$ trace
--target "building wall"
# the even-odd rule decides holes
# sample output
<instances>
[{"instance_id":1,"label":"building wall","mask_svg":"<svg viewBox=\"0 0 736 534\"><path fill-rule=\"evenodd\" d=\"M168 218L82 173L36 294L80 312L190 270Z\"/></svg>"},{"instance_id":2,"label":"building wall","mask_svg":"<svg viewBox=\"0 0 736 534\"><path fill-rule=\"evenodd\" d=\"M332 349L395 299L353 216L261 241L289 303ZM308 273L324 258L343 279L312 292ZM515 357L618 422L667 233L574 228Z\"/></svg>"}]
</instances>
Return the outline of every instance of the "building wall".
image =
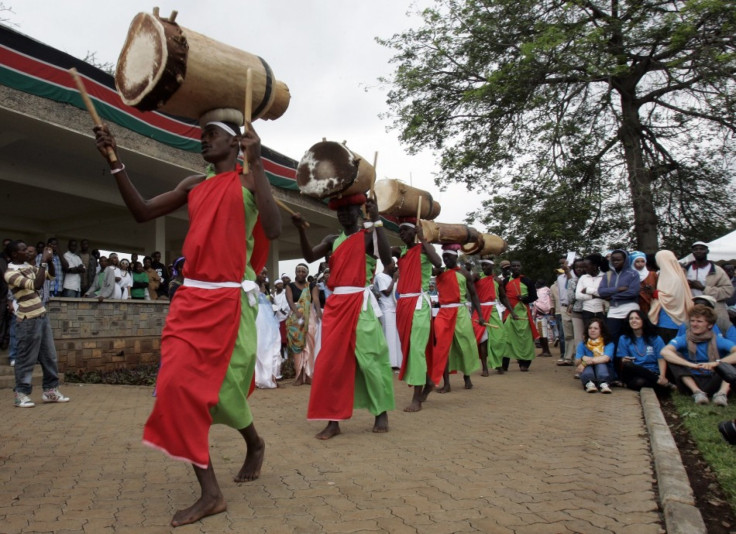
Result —
<instances>
[{"instance_id":1,"label":"building wall","mask_svg":"<svg viewBox=\"0 0 736 534\"><path fill-rule=\"evenodd\" d=\"M169 301L109 301L99 302L93 299L51 299L47 306L58 356L60 372L87 371L107 371L124 368L130 368L143 364L158 363L160 356L160 337L169 308Z\"/></svg>"}]
</instances>

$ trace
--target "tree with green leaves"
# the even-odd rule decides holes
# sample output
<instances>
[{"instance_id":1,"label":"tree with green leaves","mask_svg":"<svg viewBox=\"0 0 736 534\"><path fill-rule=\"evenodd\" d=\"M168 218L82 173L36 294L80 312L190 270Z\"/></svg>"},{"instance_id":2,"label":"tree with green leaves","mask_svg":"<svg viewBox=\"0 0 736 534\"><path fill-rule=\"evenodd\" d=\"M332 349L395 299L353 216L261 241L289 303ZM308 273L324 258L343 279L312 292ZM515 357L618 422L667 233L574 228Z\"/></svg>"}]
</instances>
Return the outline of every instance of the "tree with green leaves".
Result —
<instances>
[{"instance_id":1,"label":"tree with green leaves","mask_svg":"<svg viewBox=\"0 0 736 534\"><path fill-rule=\"evenodd\" d=\"M707 240L734 227L733 187L736 123L736 1L723 0L438 0L422 12L423 26L378 41L394 50L395 73L383 81L390 85L388 103L402 141L413 151L429 148L439 153L441 168L438 185L456 182L489 194L482 211L472 214L517 247L533 247L551 252L618 242L652 253L662 245L681 251L681 241L694 237Z\"/></svg>"}]
</instances>

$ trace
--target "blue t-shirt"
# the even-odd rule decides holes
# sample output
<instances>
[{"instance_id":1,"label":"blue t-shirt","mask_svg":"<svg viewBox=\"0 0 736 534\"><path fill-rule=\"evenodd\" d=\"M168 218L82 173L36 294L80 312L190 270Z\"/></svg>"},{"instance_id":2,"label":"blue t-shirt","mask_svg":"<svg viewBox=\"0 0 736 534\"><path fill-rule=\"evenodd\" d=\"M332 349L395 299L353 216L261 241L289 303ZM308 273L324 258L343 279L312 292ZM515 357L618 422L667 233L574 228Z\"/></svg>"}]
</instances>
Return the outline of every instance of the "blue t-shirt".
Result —
<instances>
[{"instance_id":1,"label":"blue t-shirt","mask_svg":"<svg viewBox=\"0 0 736 534\"><path fill-rule=\"evenodd\" d=\"M635 338L633 341L629 336L624 335L619 338L616 356L619 358L628 357L634 358L633 363L637 365L659 374L658 360L662 358L661 351L664 347L664 342L659 336L655 336L649 343L642 337Z\"/></svg>"},{"instance_id":2,"label":"blue t-shirt","mask_svg":"<svg viewBox=\"0 0 736 534\"><path fill-rule=\"evenodd\" d=\"M708 342L696 343L696 350L695 359L689 354L687 346L687 335L678 336L669 342L684 359L696 364L709 362L707 351ZM716 339L717 348L721 358L727 356L736 344L717 334ZM690 369L691 374L711 374L709 371Z\"/></svg>"},{"instance_id":3,"label":"blue t-shirt","mask_svg":"<svg viewBox=\"0 0 736 534\"><path fill-rule=\"evenodd\" d=\"M576 353L576 359L580 359L584 356L593 357L593 353L587 347L584 342L579 342ZM606 345L605 344L603 354L609 357L609 360L613 360L614 353L615 347L614 343L610 343Z\"/></svg>"},{"instance_id":4,"label":"blue t-shirt","mask_svg":"<svg viewBox=\"0 0 736 534\"><path fill-rule=\"evenodd\" d=\"M736 327L732 325L729 328L724 336L726 339L734 343L736 343Z\"/></svg>"},{"instance_id":5,"label":"blue t-shirt","mask_svg":"<svg viewBox=\"0 0 736 534\"><path fill-rule=\"evenodd\" d=\"M677 329L681 326L674 322L672 318L665 312L664 308L661 308L659 314L657 327L658 326L662 328L673 329Z\"/></svg>"}]
</instances>

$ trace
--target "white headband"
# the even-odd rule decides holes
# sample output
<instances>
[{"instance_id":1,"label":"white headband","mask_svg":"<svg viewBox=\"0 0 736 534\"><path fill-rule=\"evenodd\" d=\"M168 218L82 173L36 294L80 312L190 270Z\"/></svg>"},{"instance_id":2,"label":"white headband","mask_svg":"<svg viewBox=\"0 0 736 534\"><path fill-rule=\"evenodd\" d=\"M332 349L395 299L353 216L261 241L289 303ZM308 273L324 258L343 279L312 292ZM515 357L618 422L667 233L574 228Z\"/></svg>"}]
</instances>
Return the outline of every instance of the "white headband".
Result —
<instances>
[{"instance_id":1,"label":"white headband","mask_svg":"<svg viewBox=\"0 0 736 534\"><path fill-rule=\"evenodd\" d=\"M490 260L486 259L482 259L481 261L480 259L480 264L487 264L494 265L494 262Z\"/></svg>"},{"instance_id":2,"label":"white headband","mask_svg":"<svg viewBox=\"0 0 736 534\"><path fill-rule=\"evenodd\" d=\"M457 256L459 255L458 251L454 250L443 250L443 254L449 254Z\"/></svg>"},{"instance_id":3,"label":"white headband","mask_svg":"<svg viewBox=\"0 0 736 534\"><path fill-rule=\"evenodd\" d=\"M233 136L237 136L238 135L233 129L223 122L219 121L209 121L211 122L207 122L205 126L213 125L218 127L222 129L229 134Z\"/></svg>"},{"instance_id":4,"label":"white headband","mask_svg":"<svg viewBox=\"0 0 736 534\"><path fill-rule=\"evenodd\" d=\"M412 223L407 222L403 222L398 226L406 226L411 228L415 228L416 226Z\"/></svg>"}]
</instances>

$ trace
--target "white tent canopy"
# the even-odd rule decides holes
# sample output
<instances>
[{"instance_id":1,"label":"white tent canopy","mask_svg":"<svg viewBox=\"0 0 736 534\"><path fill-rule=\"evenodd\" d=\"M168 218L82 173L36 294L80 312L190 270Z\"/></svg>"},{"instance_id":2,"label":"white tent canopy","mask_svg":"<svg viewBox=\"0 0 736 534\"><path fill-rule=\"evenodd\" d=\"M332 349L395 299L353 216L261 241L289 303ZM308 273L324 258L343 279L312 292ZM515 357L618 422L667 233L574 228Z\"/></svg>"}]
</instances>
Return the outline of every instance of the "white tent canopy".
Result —
<instances>
[{"instance_id":1,"label":"white tent canopy","mask_svg":"<svg viewBox=\"0 0 736 534\"><path fill-rule=\"evenodd\" d=\"M709 252L708 259L712 261L727 261L736 259L736 229L734 231L708 243ZM694 257L690 254L679 261L681 262L688 262L693 261Z\"/></svg>"}]
</instances>

